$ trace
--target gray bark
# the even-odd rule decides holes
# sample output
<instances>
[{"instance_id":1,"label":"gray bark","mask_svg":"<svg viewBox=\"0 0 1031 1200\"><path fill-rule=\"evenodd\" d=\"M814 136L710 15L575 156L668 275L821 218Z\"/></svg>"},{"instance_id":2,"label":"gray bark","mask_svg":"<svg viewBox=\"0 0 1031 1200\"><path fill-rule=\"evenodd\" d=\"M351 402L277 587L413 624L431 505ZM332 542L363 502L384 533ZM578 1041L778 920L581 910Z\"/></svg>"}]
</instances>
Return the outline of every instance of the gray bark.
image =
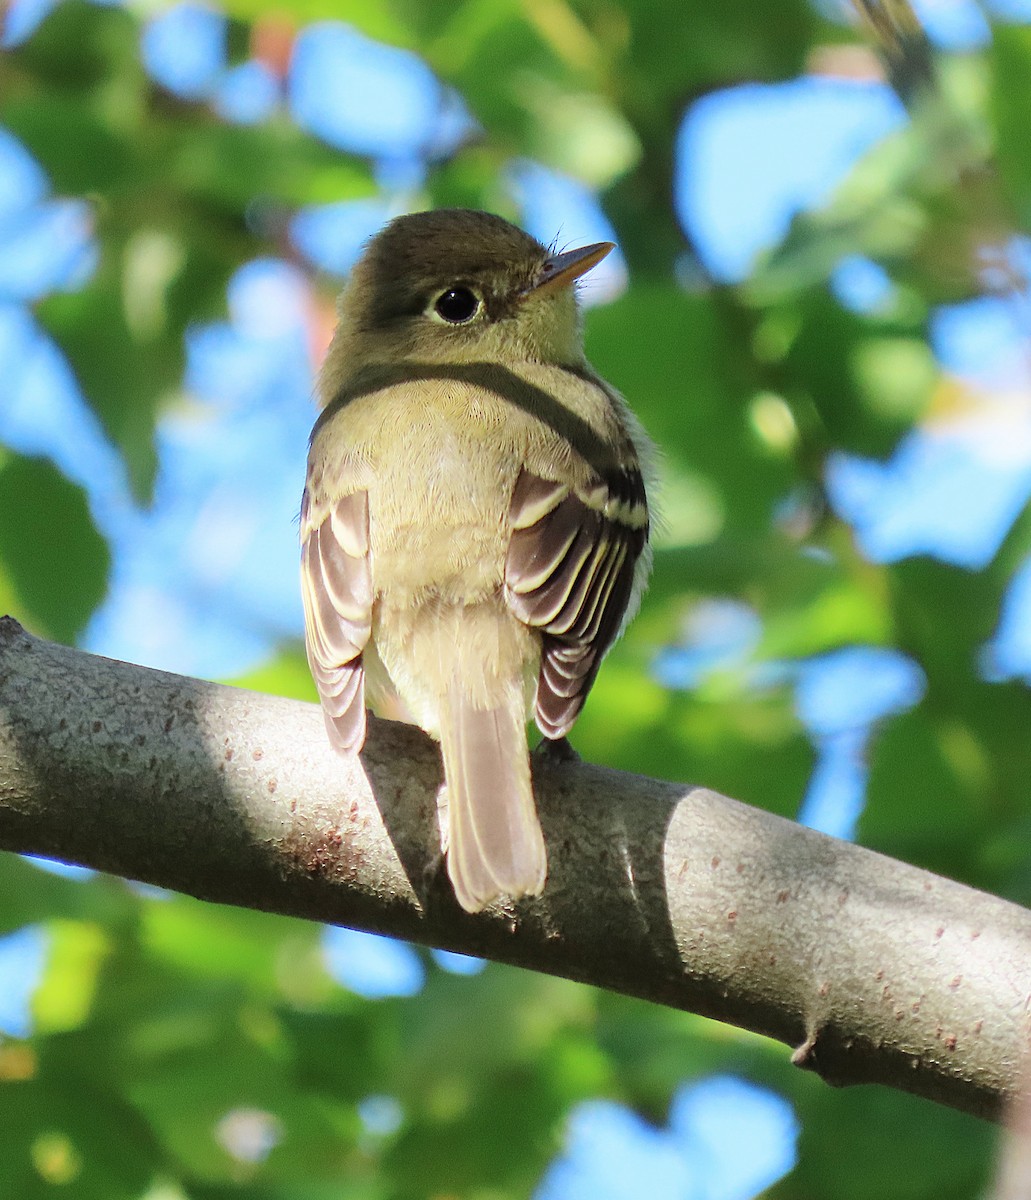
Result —
<instances>
[{"instance_id":1,"label":"gray bark","mask_svg":"<svg viewBox=\"0 0 1031 1200\"><path fill-rule=\"evenodd\" d=\"M713 1017L779 1039L793 1048L793 1061L836 1084L880 1082L991 1118L1017 1090L1027 1038L1031 972L1031 911L702 789L672 784L579 763L536 763L535 783L551 864L544 897L471 917L458 909L441 868L435 802L440 770L437 747L416 729L373 719L360 762L331 752L317 707L115 662L38 640L7 619L0 621L0 848L63 859L217 901L361 928L548 972Z\"/></svg>"}]
</instances>

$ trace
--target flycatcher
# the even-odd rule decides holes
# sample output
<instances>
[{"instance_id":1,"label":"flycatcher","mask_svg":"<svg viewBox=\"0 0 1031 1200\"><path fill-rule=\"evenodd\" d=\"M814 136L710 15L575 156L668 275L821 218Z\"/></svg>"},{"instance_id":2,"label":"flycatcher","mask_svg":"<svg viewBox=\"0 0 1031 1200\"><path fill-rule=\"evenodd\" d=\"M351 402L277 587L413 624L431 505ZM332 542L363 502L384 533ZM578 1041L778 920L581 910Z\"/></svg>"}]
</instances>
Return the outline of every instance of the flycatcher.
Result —
<instances>
[{"instance_id":1,"label":"flycatcher","mask_svg":"<svg viewBox=\"0 0 1031 1200\"><path fill-rule=\"evenodd\" d=\"M575 722L605 654L636 607L650 567L649 516L644 478L651 460L649 441L619 395L586 363L574 284L614 247L608 241L557 254L503 219L478 211L443 210L398 217L373 239L355 267L340 300L338 326L318 382L322 411L313 429L301 515L302 579L308 656L333 746L352 755L362 748L366 730L365 697L399 696L416 722L441 743L446 791L445 849L450 878L461 907L475 913L500 896L540 895L548 861L532 792L526 726L531 711L545 739L563 739Z\"/></svg>"}]
</instances>

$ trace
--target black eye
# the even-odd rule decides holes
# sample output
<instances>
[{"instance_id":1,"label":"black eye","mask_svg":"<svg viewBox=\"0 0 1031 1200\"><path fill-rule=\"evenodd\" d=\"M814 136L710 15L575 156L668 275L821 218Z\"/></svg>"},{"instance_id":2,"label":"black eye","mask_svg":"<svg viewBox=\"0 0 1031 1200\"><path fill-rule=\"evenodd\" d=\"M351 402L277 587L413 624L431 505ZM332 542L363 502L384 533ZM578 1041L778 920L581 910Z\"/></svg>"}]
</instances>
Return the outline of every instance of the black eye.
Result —
<instances>
[{"instance_id":1,"label":"black eye","mask_svg":"<svg viewBox=\"0 0 1031 1200\"><path fill-rule=\"evenodd\" d=\"M435 312L446 322L454 324L462 324L472 319L478 311L480 304L479 298L469 289L465 287L454 287L447 290L440 295L436 301L434 307Z\"/></svg>"}]
</instances>

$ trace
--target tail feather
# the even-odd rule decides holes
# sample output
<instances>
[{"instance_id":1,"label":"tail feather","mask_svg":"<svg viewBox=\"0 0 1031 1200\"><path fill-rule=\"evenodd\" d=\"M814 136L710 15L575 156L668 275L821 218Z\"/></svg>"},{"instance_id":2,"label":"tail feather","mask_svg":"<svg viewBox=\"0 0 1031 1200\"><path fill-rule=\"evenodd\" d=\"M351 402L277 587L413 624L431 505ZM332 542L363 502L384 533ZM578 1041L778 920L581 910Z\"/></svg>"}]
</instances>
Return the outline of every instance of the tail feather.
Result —
<instances>
[{"instance_id":1,"label":"tail feather","mask_svg":"<svg viewBox=\"0 0 1031 1200\"><path fill-rule=\"evenodd\" d=\"M448 869L458 901L466 911L478 912L499 896L539 895L543 889L547 872L546 851L532 791L522 694L514 687L511 696L497 708L475 708L459 686L452 684L444 700L441 730L449 819Z\"/></svg>"}]
</instances>

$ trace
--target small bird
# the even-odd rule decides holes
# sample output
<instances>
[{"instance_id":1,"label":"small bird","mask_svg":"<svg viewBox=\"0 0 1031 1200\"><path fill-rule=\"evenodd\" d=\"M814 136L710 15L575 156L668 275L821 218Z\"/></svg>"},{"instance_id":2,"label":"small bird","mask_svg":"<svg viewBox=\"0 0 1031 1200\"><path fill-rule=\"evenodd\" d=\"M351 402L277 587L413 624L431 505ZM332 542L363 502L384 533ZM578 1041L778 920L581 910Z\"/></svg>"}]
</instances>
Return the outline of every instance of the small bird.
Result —
<instances>
[{"instance_id":1,"label":"small bird","mask_svg":"<svg viewBox=\"0 0 1031 1200\"><path fill-rule=\"evenodd\" d=\"M564 739L579 714L604 655L636 608L650 568L647 487L651 445L621 397L586 363L574 283L614 248L608 241L557 254L497 215L452 208L397 217L369 242L339 301L339 323L319 378L320 413L311 436L301 517L302 577L307 652L333 746L350 755L362 750L366 731L365 698L400 698L415 722L442 744L444 849L455 894L463 909L475 913L500 897L537 896L545 888L547 857L532 790L526 727L531 711L545 739Z\"/></svg>"}]
</instances>

